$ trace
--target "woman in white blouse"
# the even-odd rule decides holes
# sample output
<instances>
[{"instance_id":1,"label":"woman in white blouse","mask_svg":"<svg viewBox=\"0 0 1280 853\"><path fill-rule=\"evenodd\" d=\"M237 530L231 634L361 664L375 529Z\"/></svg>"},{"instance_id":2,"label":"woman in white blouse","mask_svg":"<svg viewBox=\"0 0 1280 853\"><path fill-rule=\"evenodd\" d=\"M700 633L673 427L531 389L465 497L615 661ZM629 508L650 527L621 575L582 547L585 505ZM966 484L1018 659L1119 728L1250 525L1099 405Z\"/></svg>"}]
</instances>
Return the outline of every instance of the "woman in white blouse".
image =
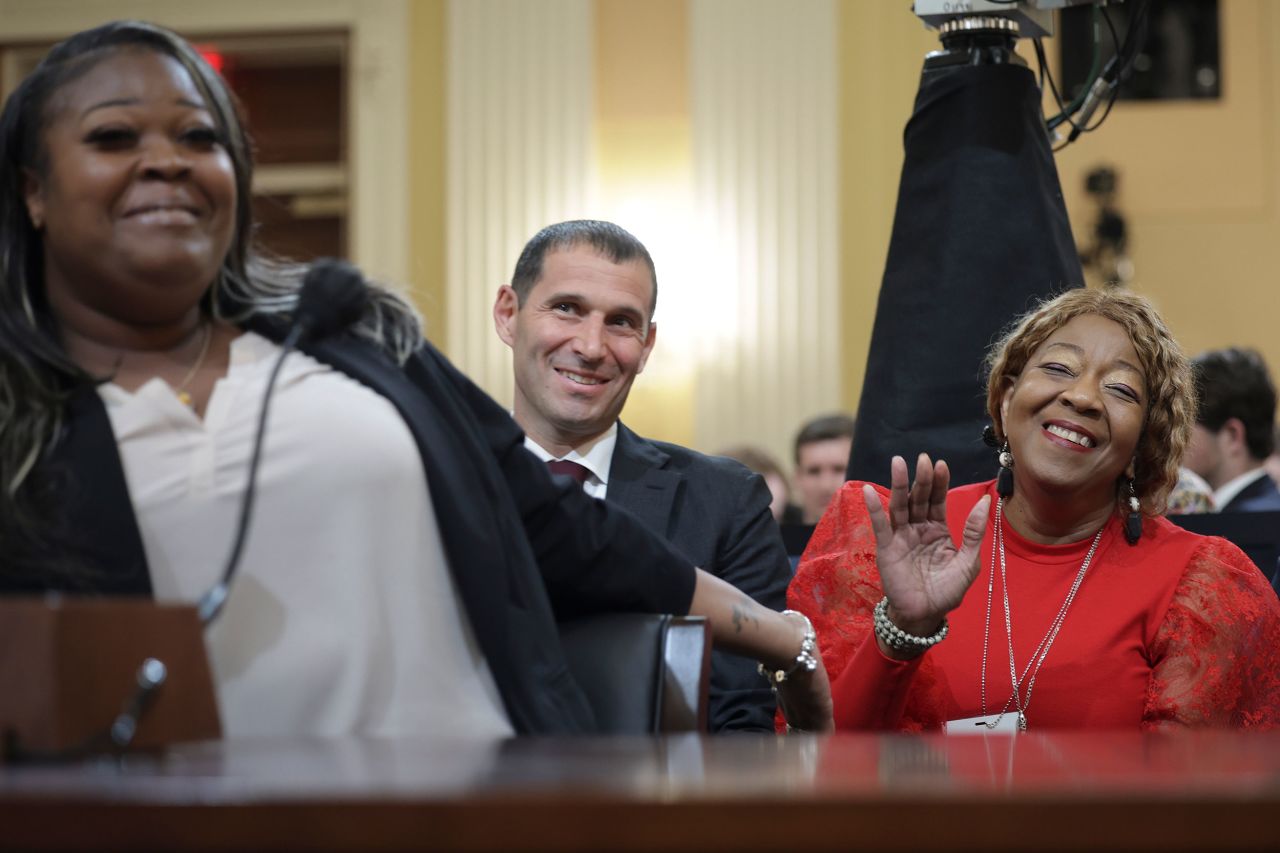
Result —
<instances>
[{"instance_id":1,"label":"woman in white blouse","mask_svg":"<svg viewBox=\"0 0 1280 853\"><path fill-rule=\"evenodd\" d=\"M0 118L0 558L0 594L58 589L192 601L217 581L234 531L263 392L294 306L302 269L261 261L251 247L249 143L224 82L182 38L146 23L116 22L76 35L56 47L10 97ZM416 315L399 297L371 285L369 306L349 333L291 356L278 380L259 473L252 535L223 617L210 629L210 650L227 734L410 734L431 731L484 735L590 729L590 718L562 665L552 616L603 609L689 610L711 616L715 638L783 673L782 695L798 725L824 729L830 722L829 694L821 664L801 648L808 626L799 618L776 614L682 562L628 519L552 480L526 457L510 419L423 341Z\"/></svg>"}]
</instances>

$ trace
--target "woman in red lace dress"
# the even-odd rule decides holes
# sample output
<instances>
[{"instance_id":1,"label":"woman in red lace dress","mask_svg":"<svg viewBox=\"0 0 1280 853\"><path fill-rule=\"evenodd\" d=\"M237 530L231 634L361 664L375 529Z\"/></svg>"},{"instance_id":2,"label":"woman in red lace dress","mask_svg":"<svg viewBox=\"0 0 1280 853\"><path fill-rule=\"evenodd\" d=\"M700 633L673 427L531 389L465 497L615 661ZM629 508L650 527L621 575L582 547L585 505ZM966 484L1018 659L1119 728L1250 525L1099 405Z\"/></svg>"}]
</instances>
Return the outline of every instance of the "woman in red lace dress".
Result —
<instances>
[{"instance_id":1,"label":"woman in red lace dress","mask_svg":"<svg viewBox=\"0 0 1280 853\"><path fill-rule=\"evenodd\" d=\"M1280 603L1260 572L1232 543L1183 531L1160 517L1193 423L1194 401L1187 361L1148 301L1131 293L1078 289L1047 302L1026 316L993 350L987 400L1002 473L996 481L948 490L948 467L921 454L912 486L902 457L891 462L891 490L851 481L838 493L813 536L790 590L790 606L811 616L832 679L838 728L970 731L1057 728L1154 728L1175 725L1257 728L1273 726L1280 711Z\"/></svg>"}]
</instances>

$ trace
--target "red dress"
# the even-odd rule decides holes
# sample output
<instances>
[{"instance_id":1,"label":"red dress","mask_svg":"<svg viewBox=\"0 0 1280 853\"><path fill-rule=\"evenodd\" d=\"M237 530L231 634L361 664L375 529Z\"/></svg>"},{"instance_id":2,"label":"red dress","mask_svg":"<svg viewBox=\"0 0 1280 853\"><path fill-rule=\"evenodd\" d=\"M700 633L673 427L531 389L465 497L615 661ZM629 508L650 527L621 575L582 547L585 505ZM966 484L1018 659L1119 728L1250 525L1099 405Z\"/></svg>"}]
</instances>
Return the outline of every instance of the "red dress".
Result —
<instances>
[{"instance_id":1,"label":"red dress","mask_svg":"<svg viewBox=\"0 0 1280 853\"><path fill-rule=\"evenodd\" d=\"M1026 714L1029 728L1156 728L1166 724L1250 728L1274 727L1280 714L1280 602L1262 574L1239 549L1224 539L1191 534L1161 518L1144 520L1144 533L1136 547L1126 543L1118 515L1105 527L1098 549L1037 676ZM982 544L982 571L949 618L950 636L912 662L893 661L882 655L871 631L872 608L883 597L875 561L875 542L858 481L849 483L837 494L810 541L788 594L789 605L812 619L833 685L836 726L841 729L937 730L950 720L983 715L981 693L982 648L988 611L988 579L992 578L995 493L992 482L956 488L948 496L948 527L957 542L967 514L983 494L992 494L993 517ZM1037 545L1003 523L1014 655L1020 677L1070 590L1093 538L1058 546ZM986 713L997 714L1013 696L1001 579L997 562L991 598L986 673ZM876 487L887 505L888 492Z\"/></svg>"}]
</instances>

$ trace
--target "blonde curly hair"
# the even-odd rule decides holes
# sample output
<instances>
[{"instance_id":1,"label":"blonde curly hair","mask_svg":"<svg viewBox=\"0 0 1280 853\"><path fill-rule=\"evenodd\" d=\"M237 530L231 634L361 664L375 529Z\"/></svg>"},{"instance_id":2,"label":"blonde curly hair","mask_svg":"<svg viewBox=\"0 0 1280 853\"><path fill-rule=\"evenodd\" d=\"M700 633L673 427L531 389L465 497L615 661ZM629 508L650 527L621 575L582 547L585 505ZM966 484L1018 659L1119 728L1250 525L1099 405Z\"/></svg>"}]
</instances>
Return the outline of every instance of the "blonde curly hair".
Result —
<instances>
[{"instance_id":1,"label":"blonde curly hair","mask_svg":"<svg viewBox=\"0 0 1280 853\"><path fill-rule=\"evenodd\" d=\"M1115 289L1100 290L1077 288L1047 300L1017 320L1006 334L992 346L988 356L987 406L998 441L1006 440L999 408L1005 390L1019 376L1034 352L1056 331L1077 316L1095 315L1110 319L1125 328L1138 355L1147 385L1148 403L1143 427L1135 453L1134 486L1145 516L1163 515L1168 497L1178 478L1178 471L1195 422L1196 401L1190 363L1149 300L1130 291ZM1117 482L1118 497L1122 484Z\"/></svg>"}]
</instances>

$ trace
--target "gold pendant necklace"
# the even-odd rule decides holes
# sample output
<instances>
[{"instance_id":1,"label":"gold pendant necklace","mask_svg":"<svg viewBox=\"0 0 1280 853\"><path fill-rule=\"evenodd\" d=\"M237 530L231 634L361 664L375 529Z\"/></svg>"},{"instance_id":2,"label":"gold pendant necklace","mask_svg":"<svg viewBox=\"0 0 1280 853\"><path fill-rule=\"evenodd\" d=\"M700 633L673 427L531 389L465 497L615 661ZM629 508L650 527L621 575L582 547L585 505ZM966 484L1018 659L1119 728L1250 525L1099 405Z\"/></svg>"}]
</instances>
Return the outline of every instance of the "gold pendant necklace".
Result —
<instances>
[{"instance_id":1,"label":"gold pendant necklace","mask_svg":"<svg viewBox=\"0 0 1280 853\"><path fill-rule=\"evenodd\" d=\"M187 407L194 408L193 399L187 387L203 364L208 352L212 335L212 321L206 321L203 325L204 332L200 349L197 358L181 381L175 389L175 393L179 401Z\"/></svg>"}]
</instances>

